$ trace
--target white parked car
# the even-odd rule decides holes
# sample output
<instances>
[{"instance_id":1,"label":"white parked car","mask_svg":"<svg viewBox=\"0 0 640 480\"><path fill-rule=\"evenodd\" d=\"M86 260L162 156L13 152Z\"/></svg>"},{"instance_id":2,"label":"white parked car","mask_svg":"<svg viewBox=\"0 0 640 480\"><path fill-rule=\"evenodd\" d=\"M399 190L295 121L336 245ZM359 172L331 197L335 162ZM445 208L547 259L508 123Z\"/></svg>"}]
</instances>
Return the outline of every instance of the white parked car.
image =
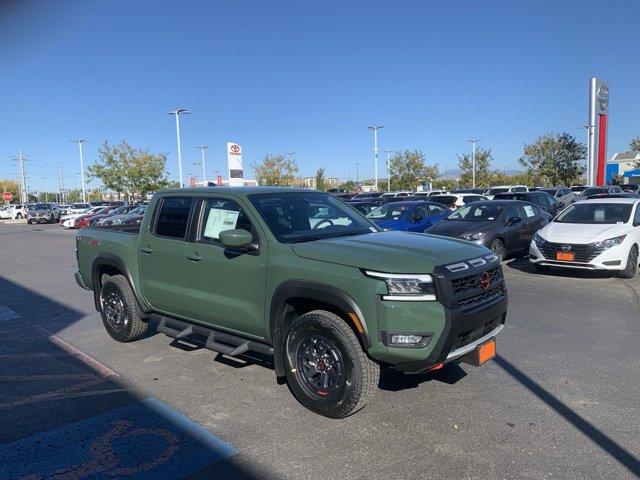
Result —
<instances>
[{"instance_id":1,"label":"white parked car","mask_svg":"<svg viewBox=\"0 0 640 480\"><path fill-rule=\"evenodd\" d=\"M94 213L104 208L103 206L93 207L89 204L74 204L77 205L89 205L89 208L83 208L85 209L77 208L70 209L76 213L71 213L60 218L61 225L65 228L75 228L75 220L79 217L89 213Z\"/></svg>"},{"instance_id":2,"label":"white parked car","mask_svg":"<svg viewBox=\"0 0 640 480\"><path fill-rule=\"evenodd\" d=\"M528 187L524 185L504 185L502 186L497 186L491 187L484 192L484 195L489 199L493 199L494 195L501 193L525 193L529 191Z\"/></svg>"},{"instance_id":3,"label":"white parked car","mask_svg":"<svg viewBox=\"0 0 640 480\"><path fill-rule=\"evenodd\" d=\"M430 201L436 202L444 205L451 210L454 210L467 204L476 201L484 201L489 199L484 196L478 194L468 193L462 193L460 194L455 194L437 195L431 196L427 199Z\"/></svg>"},{"instance_id":4,"label":"white parked car","mask_svg":"<svg viewBox=\"0 0 640 480\"><path fill-rule=\"evenodd\" d=\"M638 267L638 254L640 242L640 202L639 198L618 197L585 200L574 203L564 210L551 222L535 234L530 245L530 260L538 270L552 266L557 267L615 271L618 276L631 279L636 276Z\"/></svg>"},{"instance_id":5,"label":"white parked car","mask_svg":"<svg viewBox=\"0 0 640 480\"><path fill-rule=\"evenodd\" d=\"M0 209L0 219L22 219L26 218L27 214L27 208L23 205L8 205Z\"/></svg>"},{"instance_id":6,"label":"white parked car","mask_svg":"<svg viewBox=\"0 0 640 480\"><path fill-rule=\"evenodd\" d=\"M400 191L396 192L388 192L381 195L381 198L384 199L394 198L401 197L406 197L410 196L414 193L413 192L407 191Z\"/></svg>"},{"instance_id":7,"label":"white parked car","mask_svg":"<svg viewBox=\"0 0 640 480\"><path fill-rule=\"evenodd\" d=\"M67 215L82 213L85 213L89 211L92 207L93 206L89 203L72 203L67 210Z\"/></svg>"}]
</instances>

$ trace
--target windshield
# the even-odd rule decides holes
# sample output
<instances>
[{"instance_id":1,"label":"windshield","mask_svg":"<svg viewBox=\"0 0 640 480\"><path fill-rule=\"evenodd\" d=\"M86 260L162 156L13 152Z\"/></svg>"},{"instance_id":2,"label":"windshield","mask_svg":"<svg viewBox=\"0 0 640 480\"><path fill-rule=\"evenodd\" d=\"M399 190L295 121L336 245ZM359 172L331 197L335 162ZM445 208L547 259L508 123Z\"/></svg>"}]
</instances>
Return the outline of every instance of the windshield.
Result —
<instances>
[{"instance_id":1,"label":"windshield","mask_svg":"<svg viewBox=\"0 0 640 480\"><path fill-rule=\"evenodd\" d=\"M559 223L599 224L608 224L625 223L629 221L632 208L632 204L580 202L572 205L555 218L553 221Z\"/></svg>"},{"instance_id":2,"label":"windshield","mask_svg":"<svg viewBox=\"0 0 640 480\"><path fill-rule=\"evenodd\" d=\"M330 238L374 232L379 230L357 211L340 200L328 194L312 192L294 192L290 193L251 194L249 198L278 240L283 243L290 243Z\"/></svg>"},{"instance_id":3,"label":"windshield","mask_svg":"<svg viewBox=\"0 0 640 480\"><path fill-rule=\"evenodd\" d=\"M409 210L410 206L405 203L389 203L381 206L377 208L370 212L367 216L368 218L376 220L383 219L390 219L397 220Z\"/></svg>"},{"instance_id":4,"label":"windshield","mask_svg":"<svg viewBox=\"0 0 640 480\"><path fill-rule=\"evenodd\" d=\"M146 206L139 206L129 211L128 214L133 215L143 215L146 210Z\"/></svg>"},{"instance_id":5,"label":"windshield","mask_svg":"<svg viewBox=\"0 0 640 480\"><path fill-rule=\"evenodd\" d=\"M504 188L501 187L497 188L491 188L487 191L487 195L495 195L499 193L504 193L509 191L509 188Z\"/></svg>"},{"instance_id":6,"label":"windshield","mask_svg":"<svg viewBox=\"0 0 640 480\"><path fill-rule=\"evenodd\" d=\"M453 212L445 220L460 221L494 221L500 214L503 209L503 206L488 203L483 205L472 204L464 206Z\"/></svg>"},{"instance_id":7,"label":"windshield","mask_svg":"<svg viewBox=\"0 0 640 480\"><path fill-rule=\"evenodd\" d=\"M36 204L29 206L29 210L45 210L50 209L50 205L49 204L39 203L37 204Z\"/></svg>"}]
</instances>

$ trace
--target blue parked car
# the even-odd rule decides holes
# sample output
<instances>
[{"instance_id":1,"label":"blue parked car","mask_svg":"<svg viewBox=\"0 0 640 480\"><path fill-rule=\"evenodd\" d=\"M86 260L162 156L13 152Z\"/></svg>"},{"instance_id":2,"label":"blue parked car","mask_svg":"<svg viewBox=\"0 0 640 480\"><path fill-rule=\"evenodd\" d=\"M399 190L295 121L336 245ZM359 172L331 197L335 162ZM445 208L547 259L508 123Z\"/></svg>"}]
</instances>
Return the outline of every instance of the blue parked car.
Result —
<instances>
[{"instance_id":1,"label":"blue parked car","mask_svg":"<svg viewBox=\"0 0 640 480\"><path fill-rule=\"evenodd\" d=\"M400 201L383 204L369 213L367 217L374 221L378 226L386 230L418 232L422 233L425 229L438 223L449 215L452 212L442 205L434 202L422 201Z\"/></svg>"}]
</instances>

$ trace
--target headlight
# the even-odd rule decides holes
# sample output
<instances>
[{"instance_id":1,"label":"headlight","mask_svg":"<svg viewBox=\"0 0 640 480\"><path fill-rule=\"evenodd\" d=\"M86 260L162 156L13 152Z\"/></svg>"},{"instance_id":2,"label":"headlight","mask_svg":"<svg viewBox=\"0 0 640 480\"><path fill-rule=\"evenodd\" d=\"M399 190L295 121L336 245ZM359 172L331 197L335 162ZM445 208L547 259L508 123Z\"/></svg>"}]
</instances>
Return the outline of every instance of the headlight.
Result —
<instances>
[{"instance_id":1,"label":"headlight","mask_svg":"<svg viewBox=\"0 0 640 480\"><path fill-rule=\"evenodd\" d=\"M462 237L463 239L472 241L476 240L480 240L485 238L486 234L485 232L474 232L476 233L471 233L463 234Z\"/></svg>"},{"instance_id":2,"label":"headlight","mask_svg":"<svg viewBox=\"0 0 640 480\"><path fill-rule=\"evenodd\" d=\"M546 240L537 233L536 232L533 238L534 242L538 245L544 245L546 242Z\"/></svg>"},{"instance_id":3,"label":"headlight","mask_svg":"<svg viewBox=\"0 0 640 480\"><path fill-rule=\"evenodd\" d=\"M624 240L626 238L626 234L621 236L615 237L598 242L593 243L594 247L599 248L604 247L604 249L607 249L616 246L620 245Z\"/></svg>"},{"instance_id":4,"label":"headlight","mask_svg":"<svg viewBox=\"0 0 640 480\"><path fill-rule=\"evenodd\" d=\"M368 276L384 280L387 286L388 291L388 295L383 296L383 300L418 301L436 301L435 292L432 276L427 274L394 274L370 271L363 271Z\"/></svg>"}]
</instances>

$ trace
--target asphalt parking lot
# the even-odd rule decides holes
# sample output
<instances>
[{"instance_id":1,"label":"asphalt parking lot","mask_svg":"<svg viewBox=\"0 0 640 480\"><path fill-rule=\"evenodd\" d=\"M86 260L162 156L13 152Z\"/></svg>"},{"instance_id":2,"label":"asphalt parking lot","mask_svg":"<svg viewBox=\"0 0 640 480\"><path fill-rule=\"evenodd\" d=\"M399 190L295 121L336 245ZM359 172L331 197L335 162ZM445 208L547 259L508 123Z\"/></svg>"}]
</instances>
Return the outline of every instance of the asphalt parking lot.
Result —
<instances>
[{"instance_id":1,"label":"asphalt parking lot","mask_svg":"<svg viewBox=\"0 0 640 480\"><path fill-rule=\"evenodd\" d=\"M55 225L0 225L0 433L0 478L284 478L397 479L414 478L614 479L640 477L640 321L638 297L640 279L627 281L598 274L559 271L546 275L536 274L526 260L508 260L504 265L510 296L508 323L498 340L499 358L481 368L454 365L432 374L409 376L384 371L374 399L364 410L344 420L332 420L313 414L298 404L285 385L277 384L268 358L238 360L216 357L212 352L177 343L162 335L153 335L132 344L119 344L107 337L89 294L75 285L74 233Z\"/></svg>"}]
</instances>

